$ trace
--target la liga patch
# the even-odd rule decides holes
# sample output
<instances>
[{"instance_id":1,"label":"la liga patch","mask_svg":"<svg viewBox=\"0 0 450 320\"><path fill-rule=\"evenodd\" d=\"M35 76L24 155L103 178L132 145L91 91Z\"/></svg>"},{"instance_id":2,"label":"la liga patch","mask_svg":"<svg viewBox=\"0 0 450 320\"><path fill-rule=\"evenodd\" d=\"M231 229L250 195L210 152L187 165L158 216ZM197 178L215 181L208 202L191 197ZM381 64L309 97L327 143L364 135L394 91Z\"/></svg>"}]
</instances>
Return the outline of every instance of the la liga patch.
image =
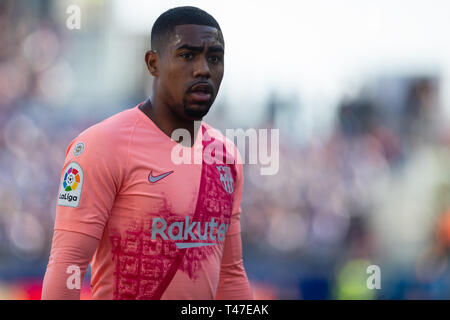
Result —
<instances>
[{"instance_id":1,"label":"la liga patch","mask_svg":"<svg viewBox=\"0 0 450 320\"><path fill-rule=\"evenodd\" d=\"M66 168L62 177L58 198L57 205L71 207L78 207L80 200L82 187L84 178L82 169L80 165L75 162L71 162Z\"/></svg>"}]
</instances>

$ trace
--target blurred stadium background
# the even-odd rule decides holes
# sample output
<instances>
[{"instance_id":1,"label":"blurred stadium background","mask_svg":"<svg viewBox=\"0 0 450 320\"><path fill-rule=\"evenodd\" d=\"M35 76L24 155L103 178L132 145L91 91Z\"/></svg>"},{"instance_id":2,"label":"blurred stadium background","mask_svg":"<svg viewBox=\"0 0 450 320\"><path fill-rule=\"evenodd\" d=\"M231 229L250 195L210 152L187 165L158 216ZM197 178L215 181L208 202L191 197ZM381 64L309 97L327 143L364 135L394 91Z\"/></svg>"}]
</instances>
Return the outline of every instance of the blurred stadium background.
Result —
<instances>
[{"instance_id":1,"label":"blurred stadium background","mask_svg":"<svg viewBox=\"0 0 450 320\"><path fill-rule=\"evenodd\" d=\"M363 1L357 0L323 1L131 1L1 0L0 5L0 299L39 299L42 281L49 255L60 171L68 143L85 128L123 109L133 107L150 94L151 82L143 60L153 21L165 10L178 5L195 5L211 13L221 24L226 43L225 75L220 93L206 121L219 128L280 128L280 170L276 176L261 176L257 165L246 165L242 223L245 267L258 299L450 299L449 248L450 238L450 130L447 124L450 117L450 42L446 36L450 26L450 2L434 0ZM381 290L366 289L366 267L372 263L381 267ZM81 30L66 28L67 7L73 3L81 8ZM88 275L84 284L83 299L89 298Z\"/></svg>"}]
</instances>

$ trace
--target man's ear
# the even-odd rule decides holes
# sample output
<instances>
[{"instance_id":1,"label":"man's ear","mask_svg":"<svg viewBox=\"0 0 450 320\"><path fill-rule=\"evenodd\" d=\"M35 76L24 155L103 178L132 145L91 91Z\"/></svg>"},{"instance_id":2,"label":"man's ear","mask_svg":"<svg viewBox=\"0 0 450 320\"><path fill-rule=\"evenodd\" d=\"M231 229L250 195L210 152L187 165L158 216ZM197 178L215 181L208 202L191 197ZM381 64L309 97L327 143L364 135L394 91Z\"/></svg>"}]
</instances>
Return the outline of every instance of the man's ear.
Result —
<instances>
[{"instance_id":1,"label":"man's ear","mask_svg":"<svg viewBox=\"0 0 450 320\"><path fill-rule=\"evenodd\" d=\"M146 65L150 73L155 77L159 75L159 56L157 52L152 50L148 50L145 55L145 59Z\"/></svg>"}]
</instances>

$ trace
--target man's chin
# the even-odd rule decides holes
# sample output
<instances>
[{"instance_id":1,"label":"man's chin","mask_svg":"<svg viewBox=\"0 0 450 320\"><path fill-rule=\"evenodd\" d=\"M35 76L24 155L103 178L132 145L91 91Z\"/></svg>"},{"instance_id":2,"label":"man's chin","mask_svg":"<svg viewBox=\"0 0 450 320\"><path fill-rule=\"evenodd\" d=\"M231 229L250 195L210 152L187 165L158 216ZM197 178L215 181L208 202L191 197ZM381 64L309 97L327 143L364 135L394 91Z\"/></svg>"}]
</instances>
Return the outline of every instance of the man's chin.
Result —
<instances>
[{"instance_id":1,"label":"man's chin","mask_svg":"<svg viewBox=\"0 0 450 320\"><path fill-rule=\"evenodd\" d=\"M209 112L211 105L198 104L194 104L192 105L186 105L184 109L185 113L185 114L189 119L194 120L200 120Z\"/></svg>"}]
</instances>

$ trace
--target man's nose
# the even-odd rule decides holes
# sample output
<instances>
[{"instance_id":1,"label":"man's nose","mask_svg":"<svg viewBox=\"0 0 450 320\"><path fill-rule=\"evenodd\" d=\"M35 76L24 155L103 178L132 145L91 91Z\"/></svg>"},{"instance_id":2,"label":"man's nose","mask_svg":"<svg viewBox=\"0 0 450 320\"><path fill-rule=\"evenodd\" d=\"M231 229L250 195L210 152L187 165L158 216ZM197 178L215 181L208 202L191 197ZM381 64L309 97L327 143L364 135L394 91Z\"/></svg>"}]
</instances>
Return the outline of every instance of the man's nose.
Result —
<instances>
[{"instance_id":1,"label":"man's nose","mask_svg":"<svg viewBox=\"0 0 450 320\"><path fill-rule=\"evenodd\" d=\"M211 75L209 66L208 62L206 58L200 58L195 65L194 70L194 78L202 77L206 78L210 78Z\"/></svg>"}]
</instances>

